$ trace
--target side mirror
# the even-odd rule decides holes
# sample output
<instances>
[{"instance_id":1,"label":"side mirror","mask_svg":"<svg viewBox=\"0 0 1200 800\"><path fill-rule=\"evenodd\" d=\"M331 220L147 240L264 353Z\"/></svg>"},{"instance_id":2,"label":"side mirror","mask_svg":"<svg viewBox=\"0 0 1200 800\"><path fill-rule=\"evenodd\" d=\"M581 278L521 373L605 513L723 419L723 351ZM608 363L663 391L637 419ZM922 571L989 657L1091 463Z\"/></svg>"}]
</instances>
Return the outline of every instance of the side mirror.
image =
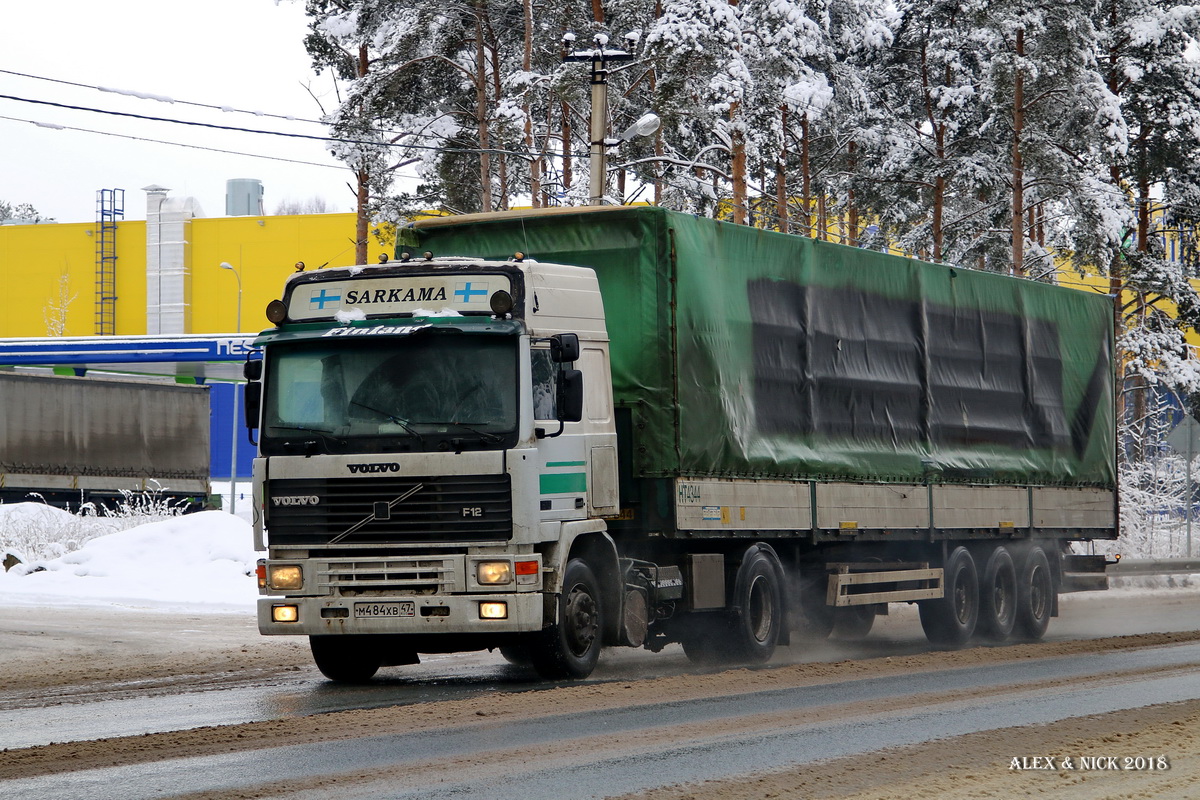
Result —
<instances>
[{"instance_id":1,"label":"side mirror","mask_svg":"<svg viewBox=\"0 0 1200 800\"><path fill-rule=\"evenodd\" d=\"M577 334L571 333L562 333L550 337L551 358L556 363L570 363L579 359L580 353L579 340Z\"/></svg>"},{"instance_id":2,"label":"side mirror","mask_svg":"<svg viewBox=\"0 0 1200 800\"><path fill-rule=\"evenodd\" d=\"M245 423L247 429L257 429L259 425L259 419L261 410L262 384L257 382L251 382L245 385L244 394L244 401ZM260 364L262 362L250 362Z\"/></svg>"},{"instance_id":3,"label":"side mirror","mask_svg":"<svg viewBox=\"0 0 1200 800\"><path fill-rule=\"evenodd\" d=\"M583 416L584 392L583 373L579 370L569 369L560 371L558 390L558 418L564 422L580 422Z\"/></svg>"},{"instance_id":4,"label":"side mirror","mask_svg":"<svg viewBox=\"0 0 1200 800\"><path fill-rule=\"evenodd\" d=\"M258 381L261 379L263 370L263 362L260 358L255 360L248 360L244 363L243 370L244 377L249 381Z\"/></svg>"}]
</instances>

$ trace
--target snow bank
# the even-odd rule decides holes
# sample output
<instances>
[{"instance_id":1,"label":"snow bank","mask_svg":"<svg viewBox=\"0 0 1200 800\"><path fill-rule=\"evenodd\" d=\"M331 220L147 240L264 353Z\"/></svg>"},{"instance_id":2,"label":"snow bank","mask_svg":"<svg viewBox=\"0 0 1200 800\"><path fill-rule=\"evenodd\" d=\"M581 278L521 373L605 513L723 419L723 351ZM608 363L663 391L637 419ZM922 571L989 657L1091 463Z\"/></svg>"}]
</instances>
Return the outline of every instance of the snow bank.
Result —
<instances>
[{"instance_id":1,"label":"snow bank","mask_svg":"<svg viewBox=\"0 0 1200 800\"><path fill-rule=\"evenodd\" d=\"M72 604L133 606L168 611L216 612L253 608L258 593L254 570L257 555L253 549L251 528L245 521L224 512L210 511L174 518L108 534L87 541L80 549L52 559L20 566L0 575L0 602L3 606ZM36 513L13 505L16 514Z\"/></svg>"}]
</instances>

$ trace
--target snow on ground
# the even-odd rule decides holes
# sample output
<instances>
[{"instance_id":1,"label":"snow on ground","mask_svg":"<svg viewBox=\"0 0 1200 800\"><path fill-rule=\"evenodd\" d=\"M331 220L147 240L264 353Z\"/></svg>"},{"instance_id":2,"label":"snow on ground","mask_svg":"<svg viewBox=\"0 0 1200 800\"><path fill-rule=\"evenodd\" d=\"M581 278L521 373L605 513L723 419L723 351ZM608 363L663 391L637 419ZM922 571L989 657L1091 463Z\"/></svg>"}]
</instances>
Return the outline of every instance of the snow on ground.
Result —
<instances>
[{"instance_id":1,"label":"snow on ground","mask_svg":"<svg viewBox=\"0 0 1200 800\"><path fill-rule=\"evenodd\" d=\"M84 542L79 548L52 558L34 559L0 574L0 603L4 606L69 604L131 607L165 611L216 612L238 611L253 607L258 594L254 572L257 555L253 549L251 527L245 520L218 510L169 518L125 530L103 533ZM113 526L113 522L102 518L82 519L37 503L0 505L0 532L29 524L59 523L80 528L89 525Z\"/></svg>"}]
</instances>

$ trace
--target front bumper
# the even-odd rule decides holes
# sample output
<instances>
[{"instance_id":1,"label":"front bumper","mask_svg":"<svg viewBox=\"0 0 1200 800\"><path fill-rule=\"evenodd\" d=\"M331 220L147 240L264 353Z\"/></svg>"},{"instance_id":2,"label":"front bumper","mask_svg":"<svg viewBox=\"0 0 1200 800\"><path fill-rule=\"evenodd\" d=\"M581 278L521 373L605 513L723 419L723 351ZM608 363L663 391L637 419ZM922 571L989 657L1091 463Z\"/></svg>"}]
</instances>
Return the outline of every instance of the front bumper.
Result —
<instances>
[{"instance_id":1,"label":"front bumper","mask_svg":"<svg viewBox=\"0 0 1200 800\"><path fill-rule=\"evenodd\" d=\"M256 606L260 633L267 635L396 634L402 635L518 633L539 631L543 628L545 596L541 591L497 594L362 597L352 598L306 597L294 598L278 596L260 597ZM375 605L414 602L413 616L355 617L355 604ZM480 614L481 603L502 602L507 604L507 617L503 619L481 619ZM281 605L296 606L299 615L296 622L274 622L271 608Z\"/></svg>"}]
</instances>

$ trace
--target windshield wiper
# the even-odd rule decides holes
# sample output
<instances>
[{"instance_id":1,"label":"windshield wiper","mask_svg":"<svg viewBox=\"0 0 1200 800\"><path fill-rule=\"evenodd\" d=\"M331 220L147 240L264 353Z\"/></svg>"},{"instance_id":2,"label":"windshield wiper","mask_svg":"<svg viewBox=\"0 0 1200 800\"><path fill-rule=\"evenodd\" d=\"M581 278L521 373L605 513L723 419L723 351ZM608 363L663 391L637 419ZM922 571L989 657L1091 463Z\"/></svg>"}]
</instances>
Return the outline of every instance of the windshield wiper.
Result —
<instances>
[{"instance_id":1,"label":"windshield wiper","mask_svg":"<svg viewBox=\"0 0 1200 800\"><path fill-rule=\"evenodd\" d=\"M268 427L272 431L287 430L294 430L315 433L320 439L328 452L330 442L343 447L346 443L345 440L332 435L333 431L324 429L316 428L300 425L273 425ZM300 443L306 445L316 445L317 441L308 441ZM285 446L292 443L284 442Z\"/></svg>"},{"instance_id":2,"label":"windshield wiper","mask_svg":"<svg viewBox=\"0 0 1200 800\"><path fill-rule=\"evenodd\" d=\"M464 429L478 435L486 441L490 441L498 443L503 441L503 437L490 432L487 432L471 426L470 424L453 421L445 421L443 422L429 423L435 425L453 425Z\"/></svg>"},{"instance_id":3,"label":"windshield wiper","mask_svg":"<svg viewBox=\"0 0 1200 800\"><path fill-rule=\"evenodd\" d=\"M400 426L407 432L416 438L419 442L423 443L423 436L417 431L406 421L394 415L355 400L350 400L351 405L355 405L375 413Z\"/></svg>"}]
</instances>

